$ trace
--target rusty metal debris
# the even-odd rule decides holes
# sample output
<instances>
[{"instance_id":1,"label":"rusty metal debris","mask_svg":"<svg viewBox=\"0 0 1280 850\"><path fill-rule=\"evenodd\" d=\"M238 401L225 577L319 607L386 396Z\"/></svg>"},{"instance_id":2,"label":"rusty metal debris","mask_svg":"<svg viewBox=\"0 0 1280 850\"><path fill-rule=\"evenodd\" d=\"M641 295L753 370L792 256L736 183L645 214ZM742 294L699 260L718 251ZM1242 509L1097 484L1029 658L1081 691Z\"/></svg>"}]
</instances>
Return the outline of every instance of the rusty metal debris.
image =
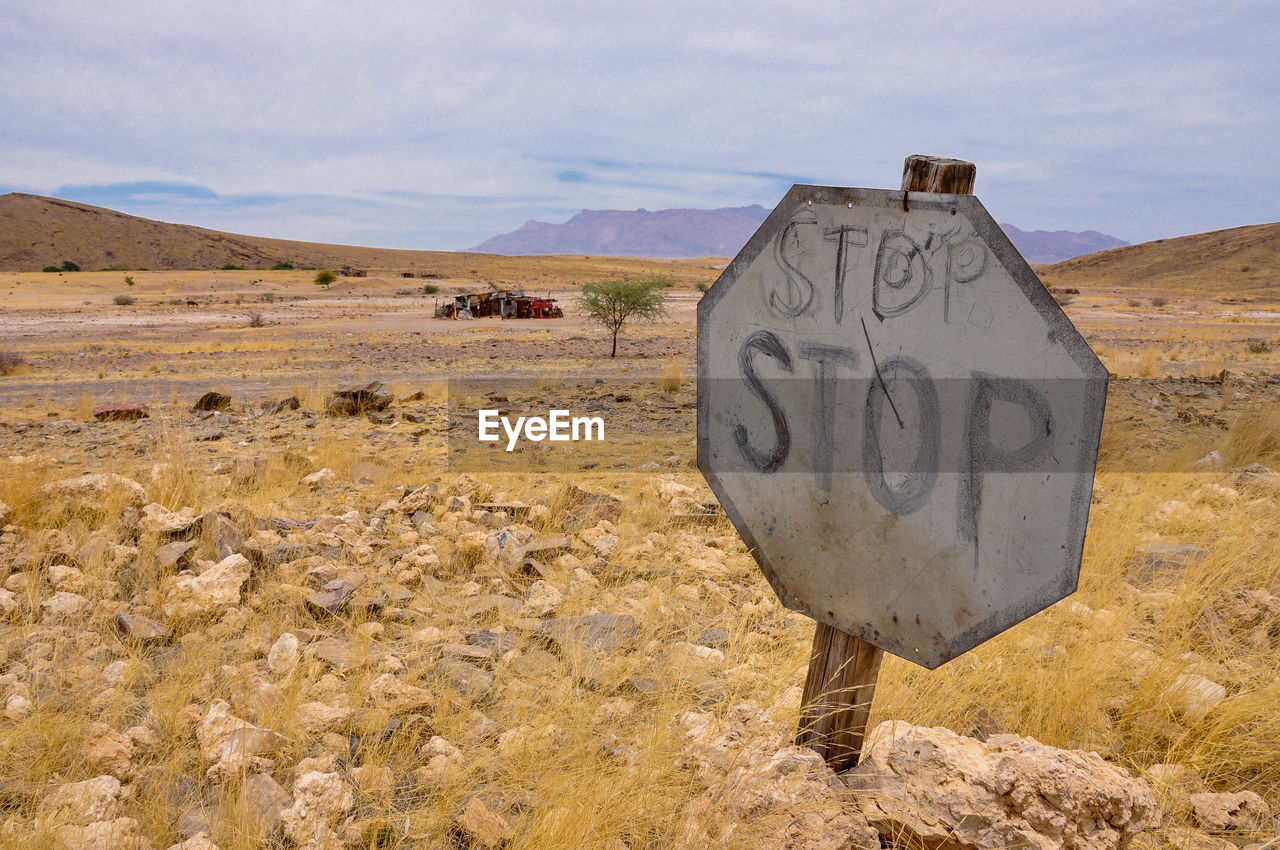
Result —
<instances>
[{"instance_id":1,"label":"rusty metal debris","mask_svg":"<svg viewBox=\"0 0 1280 850\"><path fill-rule=\"evenodd\" d=\"M563 318L563 309L555 304L555 299L527 296L523 289L501 289L489 292L460 294L436 306L436 318L467 319L493 317L523 319Z\"/></svg>"}]
</instances>

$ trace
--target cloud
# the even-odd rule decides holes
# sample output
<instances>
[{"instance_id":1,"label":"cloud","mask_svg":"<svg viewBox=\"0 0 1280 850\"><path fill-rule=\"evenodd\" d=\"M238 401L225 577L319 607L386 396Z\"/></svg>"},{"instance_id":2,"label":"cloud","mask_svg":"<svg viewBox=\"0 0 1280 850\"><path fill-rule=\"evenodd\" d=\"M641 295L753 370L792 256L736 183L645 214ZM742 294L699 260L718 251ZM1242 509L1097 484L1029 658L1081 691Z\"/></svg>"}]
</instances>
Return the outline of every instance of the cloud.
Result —
<instances>
[{"instance_id":1,"label":"cloud","mask_svg":"<svg viewBox=\"0 0 1280 850\"><path fill-rule=\"evenodd\" d=\"M772 205L792 181L894 187L906 153L961 156L979 163L978 193L997 216L1027 228L1104 230L1131 241L1272 219L1280 179L1274 166L1243 170L1241 162L1269 163L1280 131L1279 63L1273 42L1280 12L1273 2L1083 2L1048 6L1009 2L924 2L909 11L828 2L792 7L754 0L725 5L659 2L621 6L553 0L535 5L317 2L172 4L107 0L87 6L63 1L23 5L0 19L0 184L51 194L63 186L163 183L144 203L163 218L206 214L243 232L261 225L320 228L326 234L415 240L404 247L462 248L533 218L552 220L580 209ZM187 197L173 187L205 187L215 198ZM267 198L258 206L227 199Z\"/></svg>"}]
</instances>

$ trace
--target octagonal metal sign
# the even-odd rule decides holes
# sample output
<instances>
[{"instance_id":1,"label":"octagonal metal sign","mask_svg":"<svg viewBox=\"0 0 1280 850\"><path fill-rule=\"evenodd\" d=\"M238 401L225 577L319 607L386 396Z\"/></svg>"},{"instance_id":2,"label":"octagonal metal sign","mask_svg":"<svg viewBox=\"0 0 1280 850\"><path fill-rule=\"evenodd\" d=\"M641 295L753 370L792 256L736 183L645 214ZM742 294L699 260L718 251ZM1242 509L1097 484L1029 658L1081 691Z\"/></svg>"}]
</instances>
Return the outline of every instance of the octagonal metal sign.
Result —
<instances>
[{"instance_id":1,"label":"octagonal metal sign","mask_svg":"<svg viewBox=\"0 0 1280 850\"><path fill-rule=\"evenodd\" d=\"M698 310L698 465L784 605L888 651L933 669L1074 591L1078 577L1107 385L1107 371L984 207L972 196L794 185L701 301Z\"/></svg>"}]
</instances>

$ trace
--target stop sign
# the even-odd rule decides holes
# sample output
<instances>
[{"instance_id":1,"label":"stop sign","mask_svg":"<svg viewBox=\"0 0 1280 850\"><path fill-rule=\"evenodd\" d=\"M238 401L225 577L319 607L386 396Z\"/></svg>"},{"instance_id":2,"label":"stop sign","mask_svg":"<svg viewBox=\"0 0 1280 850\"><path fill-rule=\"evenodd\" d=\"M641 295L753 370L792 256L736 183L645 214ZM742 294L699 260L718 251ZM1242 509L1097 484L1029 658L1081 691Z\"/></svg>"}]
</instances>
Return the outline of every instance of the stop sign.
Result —
<instances>
[{"instance_id":1,"label":"stop sign","mask_svg":"<svg viewBox=\"0 0 1280 850\"><path fill-rule=\"evenodd\" d=\"M1074 591L1077 583L1107 385L1107 371L983 206L972 196L794 185L701 301L698 310L698 465L784 605L881 648L933 669Z\"/></svg>"}]
</instances>

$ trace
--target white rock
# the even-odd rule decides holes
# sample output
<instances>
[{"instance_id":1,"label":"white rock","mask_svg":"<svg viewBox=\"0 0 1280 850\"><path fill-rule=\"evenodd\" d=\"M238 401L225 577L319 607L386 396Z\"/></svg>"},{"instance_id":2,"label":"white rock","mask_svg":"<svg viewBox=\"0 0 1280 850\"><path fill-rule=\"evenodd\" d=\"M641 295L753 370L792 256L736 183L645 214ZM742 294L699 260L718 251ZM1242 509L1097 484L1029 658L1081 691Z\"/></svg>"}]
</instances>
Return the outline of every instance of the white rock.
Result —
<instances>
[{"instance_id":1,"label":"white rock","mask_svg":"<svg viewBox=\"0 0 1280 850\"><path fill-rule=\"evenodd\" d=\"M310 772L301 776L294 785L293 792L294 802L292 806L282 811L280 816L286 837L296 844L309 848L325 848L342 846L331 827L354 807L354 796L337 772Z\"/></svg>"},{"instance_id":2,"label":"white rock","mask_svg":"<svg viewBox=\"0 0 1280 850\"><path fill-rule=\"evenodd\" d=\"M157 503L149 503L143 507L141 516L139 520L139 528L144 532L160 534L166 534L187 530L196 523L198 516L192 507L184 507L180 511L174 512Z\"/></svg>"},{"instance_id":3,"label":"white rock","mask_svg":"<svg viewBox=\"0 0 1280 850\"><path fill-rule=\"evenodd\" d=\"M170 587L163 607L164 614L171 619L181 619L215 613L222 609L239 604L241 587L248 578L251 570L250 562L243 555L233 554L196 576L176 576L165 583Z\"/></svg>"},{"instance_id":4,"label":"white rock","mask_svg":"<svg viewBox=\"0 0 1280 850\"><path fill-rule=\"evenodd\" d=\"M153 845L142 837L140 824L134 819L129 817L121 817L106 821L102 821L84 825L67 825L58 829L58 836L66 850L149 850Z\"/></svg>"},{"instance_id":5,"label":"white rock","mask_svg":"<svg viewBox=\"0 0 1280 850\"><path fill-rule=\"evenodd\" d=\"M1201 719L1213 708L1226 699L1227 691L1223 686L1201 675L1189 672L1178 675L1166 691L1165 695L1173 709L1187 719L1193 721Z\"/></svg>"},{"instance_id":6,"label":"white rock","mask_svg":"<svg viewBox=\"0 0 1280 850\"><path fill-rule=\"evenodd\" d=\"M92 779L62 785L40 802L41 811L51 813L64 811L74 825L86 825L115 818L122 787L120 781L112 776L99 776Z\"/></svg>"},{"instance_id":7,"label":"white rock","mask_svg":"<svg viewBox=\"0 0 1280 850\"><path fill-rule=\"evenodd\" d=\"M384 673L373 680L369 689L374 704L393 713L415 711L433 706L435 702L434 696L428 691L400 680L394 674Z\"/></svg>"},{"instance_id":8,"label":"white rock","mask_svg":"<svg viewBox=\"0 0 1280 850\"><path fill-rule=\"evenodd\" d=\"M210 840L207 834L203 832L198 832L195 835L183 842L171 845L167 850L220 850L219 846Z\"/></svg>"},{"instance_id":9,"label":"white rock","mask_svg":"<svg viewBox=\"0 0 1280 850\"><path fill-rule=\"evenodd\" d=\"M87 611L90 606L89 600L81 595L64 591L59 591L41 603L42 615L42 621L57 622L65 622L77 619L80 614Z\"/></svg>"},{"instance_id":10,"label":"white rock","mask_svg":"<svg viewBox=\"0 0 1280 850\"><path fill-rule=\"evenodd\" d=\"M563 596L557 588L544 580L537 580L529 587L519 613L523 617L545 617L553 615L559 608L563 602Z\"/></svg>"},{"instance_id":11,"label":"white rock","mask_svg":"<svg viewBox=\"0 0 1280 850\"><path fill-rule=\"evenodd\" d=\"M313 489L318 489L323 486L328 484L336 479L336 473L332 470L328 468L323 468L315 472L310 474L301 479L301 483Z\"/></svg>"},{"instance_id":12,"label":"white rock","mask_svg":"<svg viewBox=\"0 0 1280 850\"><path fill-rule=\"evenodd\" d=\"M142 486L131 479L112 473L92 473L50 483L38 488L33 495L45 500L53 511L59 513L100 513L106 505L116 504L140 507L147 503L146 492Z\"/></svg>"},{"instance_id":13,"label":"white rock","mask_svg":"<svg viewBox=\"0 0 1280 850\"><path fill-rule=\"evenodd\" d=\"M885 721L872 732L861 763L843 779L859 795L865 815L885 839L896 834L931 847L936 843L981 850L1016 846L1038 850L1116 850L1127 847L1136 834L1160 824L1160 809L1149 786L1091 752L1059 749L1013 735L994 735L984 743L946 730Z\"/></svg>"},{"instance_id":14,"label":"white rock","mask_svg":"<svg viewBox=\"0 0 1280 850\"><path fill-rule=\"evenodd\" d=\"M299 660L299 642L297 637L291 633L285 631L272 646L267 657L269 669L278 676L286 677L294 670Z\"/></svg>"},{"instance_id":15,"label":"white rock","mask_svg":"<svg viewBox=\"0 0 1280 850\"><path fill-rule=\"evenodd\" d=\"M7 617L17 611L19 606L15 593L7 589L0 588L0 617Z\"/></svg>"},{"instance_id":16,"label":"white rock","mask_svg":"<svg viewBox=\"0 0 1280 850\"><path fill-rule=\"evenodd\" d=\"M19 720L30 714L33 709L31 702L23 695L14 693L9 695L6 700L4 712L5 716L12 720Z\"/></svg>"},{"instance_id":17,"label":"white rock","mask_svg":"<svg viewBox=\"0 0 1280 850\"><path fill-rule=\"evenodd\" d=\"M196 733L203 756L207 761L216 763L231 762L239 763L267 753L276 748L283 740L277 733L254 726L246 721L231 714L229 703L220 699L214 701Z\"/></svg>"}]
</instances>

